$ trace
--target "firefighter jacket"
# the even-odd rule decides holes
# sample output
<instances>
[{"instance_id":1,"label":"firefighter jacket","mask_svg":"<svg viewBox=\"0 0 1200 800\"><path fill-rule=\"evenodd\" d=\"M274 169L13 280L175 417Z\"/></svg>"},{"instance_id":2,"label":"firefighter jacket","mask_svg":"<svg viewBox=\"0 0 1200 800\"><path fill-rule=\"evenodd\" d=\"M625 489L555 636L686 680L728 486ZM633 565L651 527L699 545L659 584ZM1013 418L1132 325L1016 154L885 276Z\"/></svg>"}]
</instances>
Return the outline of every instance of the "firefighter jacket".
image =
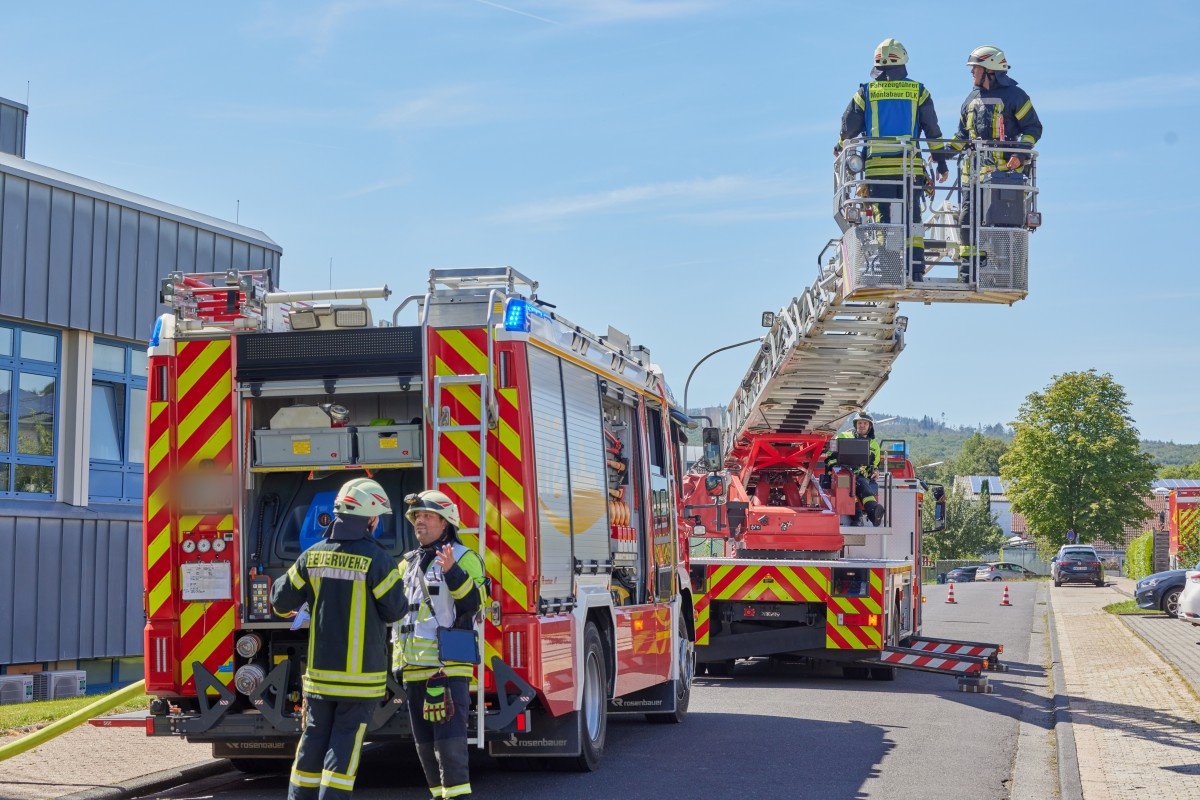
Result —
<instances>
[{"instance_id":1,"label":"firefighter jacket","mask_svg":"<svg viewBox=\"0 0 1200 800\"><path fill-rule=\"evenodd\" d=\"M858 468L854 471L867 477L877 469L880 463L881 455L881 450L879 442L874 436L872 427L871 431L866 438L869 440L870 462L866 467ZM832 449L826 459L826 468L830 469L838 464L836 451ZM861 438L855 432L847 430L837 434L836 439Z\"/></svg>"},{"instance_id":2,"label":"firefighter jacket","mask_svg":"<svg viewBox=\"0 0 1200 800\"><path fill-rule=\"evenodd\" d=\"M404 680L425 680L440 671L451 677L473 677L475 665L461 662L441 662L438 657L437 632L438 627L471 629L475 615L483 605L484 568L478 554L458 542L453 543L456 564L443 574L435 559L436 551L450 541L446 536L436 543L405 554L404 589L408 603L408 612L398 626L393 651L392 668L402 670ZM424 599L427 587L429 600Z\"/></svg>"},{"instance_id":3,"label":"firefighter jacket","mask_svg":"<svg viewBox=\"0 0 1200 800\"><path fill-rule=\"evenodd\" d=\"M921 83L907 78L906 68L902 66L873 69L871 82L861 84L843 114L839 147L843 147L847 140L862 136L873 138L895 137L896 144L878 143L867 147L865 173L868 178L895 177L904 175L903 140L919 138L923 134L926 139L939 139L942 135L931 95ZM930 147L939 172L946 170L946 156L941 153L942 143L932 143ZM921 154L914 151L909 168L912 174L921 174Z\"/></svg>"},{"instance_id":4,"label":"firefighter jacket","mask_svg":"<svg viewBox=\"0 0 1200 800\"><path fill-rule=\"evenodd\" d=\"M1008 158L1014 154L1021 160L1023 169L1025 156L1020 150L1029 150L1042 137L1042 124L1027 93L1017 85L1016 81L1003 73L996 73L992 89L974 87L965 100L960 111L959 125L951 146L960 151L971 141L1012 141L1016 152L994 152L983 170L1006 171Z\"/></svg>"},{"instance_id":5,"label":"firefighter jacket","mask_svg":"<svg viewBox=\"0 0 1200 800\"><path fill-rule=\"evenodd\" d=\"M271 599L275 612L282 615L298 609L305 601L309 604L311 620L306 669L302 681L304 694L322 699L375 701L384 697L388 668L388 624L401 618L407 609L401 577L393 559L367 531L367 517L338 516L325 534L327 538L304 551L288 571L273 583Z\"/></svg>"}]
</instances>

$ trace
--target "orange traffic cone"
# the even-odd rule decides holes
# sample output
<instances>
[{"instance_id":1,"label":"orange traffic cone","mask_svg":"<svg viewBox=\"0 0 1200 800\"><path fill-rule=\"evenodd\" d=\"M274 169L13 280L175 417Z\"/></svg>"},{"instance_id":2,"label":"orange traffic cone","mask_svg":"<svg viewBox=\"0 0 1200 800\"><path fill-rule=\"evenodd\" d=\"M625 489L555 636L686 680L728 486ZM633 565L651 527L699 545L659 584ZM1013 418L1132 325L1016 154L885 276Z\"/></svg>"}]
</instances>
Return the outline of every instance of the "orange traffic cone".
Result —
<instances>
[{"instance_id":1,"label":"orange traffic cone","mask_svg":"<svg viewBox=\"0 0 1200 800\"><path fill-rule=\"evenodd\" d=\"M950 580L947 597L945 602L954 604L956 601L954 595L954 582Z\"/></svg>"},{"instance_id":2,"label":"orange traffic cone","mask_svg":"<svg viewBox=\"0 0 1200 800\"><path fill-rule=\"evenodd\" d=\"M1003 606L1011 606L1009 598L1009 588L1007 584L1005 584L1003 590L1002 599L1000 605Z\"/></svg>"}]
</instances>

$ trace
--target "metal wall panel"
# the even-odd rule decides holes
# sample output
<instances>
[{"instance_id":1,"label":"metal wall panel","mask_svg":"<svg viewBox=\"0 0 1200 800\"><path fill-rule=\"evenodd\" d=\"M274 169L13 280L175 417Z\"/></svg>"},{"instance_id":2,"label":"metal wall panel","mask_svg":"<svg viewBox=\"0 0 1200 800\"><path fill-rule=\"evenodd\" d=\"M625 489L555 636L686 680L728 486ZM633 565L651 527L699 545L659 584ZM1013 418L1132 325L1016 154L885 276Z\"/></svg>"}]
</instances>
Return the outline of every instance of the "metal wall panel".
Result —
<instances>
[{"instance_id":1,"label":"metal wall panel","mask_svg":"<svg viewBox=\"0 0 1200 800\"><path fill-rule=\"evenodd\" d=\"M145 340L157 316L167 310L158 304L159 283L170 271L223 272L232 269L270 269L277 286L281 252L267 237L255 238L252 230L231 224L227 230L208 229L208 218L186 216L187 212L113 189L113 196L105 196L100 185L80 179L79 187L65 182L73 176L0 155L0 316L81 330L128 340Z\"/></svg>"},{"instance_id":2,"label":"metal wall panel","mask_svg":"<svg viewBox=\"0 0 1200 800\"><path fill-rule=\"evenodd\" d=\"M0 152L9 153L23 158L25 154L25 140L27 109L24 105L13 103L0 99Z\"/></svg>"},{"instance_id":3,"label":"metal wall panel","mask_svg":"<svg viewBox=\"0 0 1200 800\"><path fill-rule=\"evenodd\" d=\"M141 608L141 522L70 518L0 516L0 664L27 663L141 655L144 620Z\"/></svg>"},{"instance_id":4,"label":"metal wall panel","mask_svg":"<svg viewBox=\"0 0 1200 800\"><path fill-rule=\"evenodd\" d=\"M566 434L559 358L530 347L529 358L533 434L534 438L538 512L538 537L541 566L540 598L549 600L565 598L573 594L574 567L572 546L569 471L566 448Z\"/></svg>"}]
</instances>

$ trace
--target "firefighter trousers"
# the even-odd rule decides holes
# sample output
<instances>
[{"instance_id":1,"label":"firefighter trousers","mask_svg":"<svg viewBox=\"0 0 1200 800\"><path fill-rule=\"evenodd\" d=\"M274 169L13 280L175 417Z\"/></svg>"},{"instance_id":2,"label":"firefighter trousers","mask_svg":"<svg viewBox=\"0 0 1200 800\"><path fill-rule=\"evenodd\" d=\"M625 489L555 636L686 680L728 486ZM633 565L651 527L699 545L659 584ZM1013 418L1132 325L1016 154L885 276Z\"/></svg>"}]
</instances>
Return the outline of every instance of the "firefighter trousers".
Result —
<instances>
[{"instance_id":1,"label":"firefighter trousers","mask_svg":"<svg viewBox=\"0 0 1200 800\"><path fill-rule=\"evenodd\" d=\"M913 185L908 212L903 215L905 242L905 251L909 254L911 280L922 281L925 270L924 245L924 232L919 194L925 185L923 179ZM874 199L902 200L905 188L898 182L893 184L869 184L870 197ZM876 220L884 224L893 224L892 215L893 205L899 211L903 203L881 202L872 204Z\"/></svg>"},{"instance_id":2,"label":"firefighter trousers","mask_svg":"<svg viewBox=\"0 0 1200 800\"><path fill-rule=\"evenodd\" d=\"M432 723L424 719L423 712L426 696L426 681L409 680L405 683L411 725L420 762L433 798L459 798L471 795L468 758L467 725L470 699L469 679L465 677L451 677L446 679L447 691L453 702L453 713L440 723Z\"/></svg>"},{"instance_id":3,"label":"firefighter trousers","mask_svg":"<svg viewBox=\"0 0 1200 800\"><path fill-rule=\"evenodd\" d=\"M361 747L375 703L361 700L335 700L306 697L304 701L305 722L289 781L288 800L332 800L351 797L358 767Z\"/></svg>"}]
</instances>

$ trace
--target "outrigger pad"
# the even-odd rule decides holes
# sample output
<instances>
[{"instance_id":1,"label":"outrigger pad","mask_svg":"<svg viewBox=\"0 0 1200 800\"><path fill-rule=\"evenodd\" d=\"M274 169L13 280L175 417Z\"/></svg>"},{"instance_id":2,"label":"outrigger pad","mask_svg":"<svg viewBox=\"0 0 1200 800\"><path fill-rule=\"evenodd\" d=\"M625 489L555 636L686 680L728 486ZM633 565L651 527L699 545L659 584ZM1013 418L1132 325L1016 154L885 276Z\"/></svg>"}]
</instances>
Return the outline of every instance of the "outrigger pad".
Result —
<instances>
[{"instance_id":1,"label":"outrigger pad","mask_svg":"<svg viewBox=\"0 0 1200 800\"><path fill-rule=\"evenodd\" d=\"M993 689L990 684L987 676L973 677L962 676L958 678L959 691L963 692L976 693L992 693Z\"/></svg>"}]
</instances>

